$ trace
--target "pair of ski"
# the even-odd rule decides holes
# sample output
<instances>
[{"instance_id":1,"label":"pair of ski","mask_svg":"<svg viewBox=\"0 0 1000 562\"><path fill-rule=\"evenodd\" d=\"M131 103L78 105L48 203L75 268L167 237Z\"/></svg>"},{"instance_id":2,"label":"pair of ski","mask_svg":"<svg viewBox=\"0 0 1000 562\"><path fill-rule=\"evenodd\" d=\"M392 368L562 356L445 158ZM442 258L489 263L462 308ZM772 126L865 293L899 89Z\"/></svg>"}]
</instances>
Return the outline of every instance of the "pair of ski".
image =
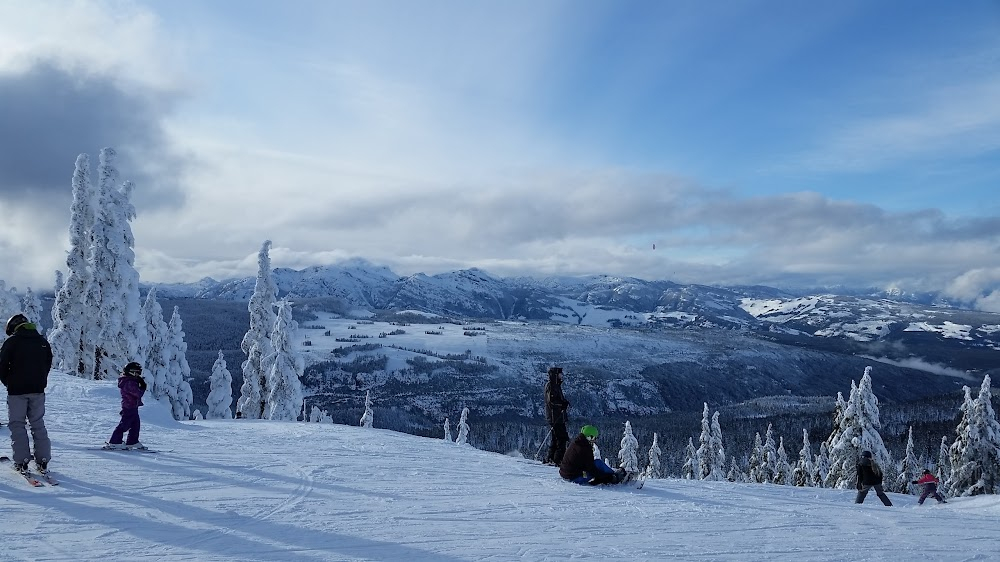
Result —
<instances>
[{"instance_id":1,"label":"pair of ski","mask_svg":"<svg viewBox=\"0 0 1000 562\"><path fill-rule=\"evenodd\" d=\"M28 484L34 487L43 487L46 483L51 486L56 486L60 483L52 476L50 471L38 472L37 476L29 470L20 471L12 466L12 470L26 480ZM3 455L0 459L0 463L11 463L11 459Z\"/></svg>"}]
</instances>

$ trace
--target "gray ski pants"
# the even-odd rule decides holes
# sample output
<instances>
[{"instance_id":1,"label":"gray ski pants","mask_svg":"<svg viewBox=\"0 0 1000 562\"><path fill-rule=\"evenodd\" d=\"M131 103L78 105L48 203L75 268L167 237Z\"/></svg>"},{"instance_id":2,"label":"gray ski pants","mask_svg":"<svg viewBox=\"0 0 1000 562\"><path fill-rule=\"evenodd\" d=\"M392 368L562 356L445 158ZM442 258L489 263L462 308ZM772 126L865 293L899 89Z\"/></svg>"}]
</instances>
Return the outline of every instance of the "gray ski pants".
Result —
<instances>
[{"instance_id":1,"label":"gray ski pants","mask_svg":"<svg viewBox=\"0 0 1000 562\"><path fill-rule=\"evenodd\" d=\"M33 393L21 395L8 395L8 422L11 438L13 457L13 462L27 462L31 457L26 425L29 425L34 445L34 459L47 461L51 459L51 443L46 430L43 419L45 411L45 393Z\"/></svg>"}]
</instances>

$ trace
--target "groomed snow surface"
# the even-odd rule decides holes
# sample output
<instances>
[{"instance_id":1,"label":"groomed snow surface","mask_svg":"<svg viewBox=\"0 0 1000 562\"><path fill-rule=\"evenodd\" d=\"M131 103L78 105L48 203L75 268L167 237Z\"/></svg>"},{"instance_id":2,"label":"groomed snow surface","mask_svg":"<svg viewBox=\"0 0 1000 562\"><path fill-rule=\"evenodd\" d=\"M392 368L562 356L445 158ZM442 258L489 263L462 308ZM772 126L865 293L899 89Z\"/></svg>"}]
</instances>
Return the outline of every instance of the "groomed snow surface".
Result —
<instances>
[{"instance_id":1,"label":"groomed snow surface","mask_svg":"<svg viewBox=\"0 0 1000 562\"><path fill-rule=\"evenodd\" d=\"M1000 511L1000 496L950 499L947 505L916 505L916 497L890 494L895 507L885 508L872 493L863 505L853 504L854 491L666 479L648 481L642 490L583 487L561 481L555 469L532 461L384 430L326 424L258 421L173 422L166 406L146 399L141 441L166 453L152 454L91 450L104 442L118 420L119 396L113 381L85 381L56 372L50 376L46 418L54 447L53 470L63 484L33 489L9 468L0 468L0 560L106 560L217 561L440 560L790 560L989 560L1000 556L997 522ZM607 430L599 442L605 454L617 450L620 437Z\"/></svg>"}]
</instances>

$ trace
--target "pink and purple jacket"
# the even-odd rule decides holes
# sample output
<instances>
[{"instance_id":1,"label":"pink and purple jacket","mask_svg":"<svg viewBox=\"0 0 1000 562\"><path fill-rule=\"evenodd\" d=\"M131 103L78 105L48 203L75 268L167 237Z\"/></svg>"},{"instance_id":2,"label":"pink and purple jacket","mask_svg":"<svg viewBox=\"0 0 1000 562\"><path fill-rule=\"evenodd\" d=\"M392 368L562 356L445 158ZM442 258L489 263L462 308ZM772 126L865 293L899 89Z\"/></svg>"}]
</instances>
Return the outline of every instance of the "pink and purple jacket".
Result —
<instances>
[{"instance_id":1,"label":"pink and purple jacket","mask_svg":"<svg viewBox=\"0 0 1000 562\"><path fill-rule=\"evenodd\" d=\"M916 481L916 483L921 485L928 484L938 484L938 479L931 474L924 474L921 478Z\"/></svg>"},{"instance_id":2,"label":"pink and purple jacket","mask_svg":"<svg viewBox=\"0 0 1000 562\"><path fill-rule=\"evenodd\" d=\"M129 376L122 374L118 380L118 386L121 392L122 404L122 409L136 409L144 404L141 399L144 393L144 389L140 385L136 377Z\"/></svg>"}]
</instances>

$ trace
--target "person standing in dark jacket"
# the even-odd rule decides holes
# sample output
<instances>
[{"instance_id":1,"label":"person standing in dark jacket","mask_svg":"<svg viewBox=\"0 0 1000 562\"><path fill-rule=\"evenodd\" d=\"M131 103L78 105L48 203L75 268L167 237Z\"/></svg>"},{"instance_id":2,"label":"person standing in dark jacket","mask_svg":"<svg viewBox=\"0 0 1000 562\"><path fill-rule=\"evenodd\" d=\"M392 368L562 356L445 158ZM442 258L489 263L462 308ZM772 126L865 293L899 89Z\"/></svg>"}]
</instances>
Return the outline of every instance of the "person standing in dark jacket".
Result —
<instances>
[{"instance_id":1,"label":"person standing in dark jacket","mask_svg":"<svg viewBox=\"0 0 1000 562\"><path fill-rule=\"evenodd\" d=\"M558 367L553 367L548 370L548 381L544 387L545 409L546 417L551 429L551 441L545 463L558 466L563 458L569 438L566 426L569 403L562 392L562 369Z\"/></svg>"},{"instance_id":2,"label":"person standing in dark jacket","mask_svg":"<svg viewBox=\"0 0 1000 562\"><path fill-rule=\"evenodd\" d=\"M27 428L29 425L34 448L35 465L43 474L51 457L51 443L44 424L45 402L45 391L53 357L51 349L45 338L38 333L36 326L22 314L15 314L6 323L5 332L8 337L0 348L0 381L7 389L8 418L14 465L16 469L25 472L32 457Z\"/></svg>"},{"instance_id":3,"label":"person standing in dark jacket","mask_svg":"<svg viewBox=\"0 0 1000 562\"><path fill-rule=\"evenodd\" d=\"M892 506L891 502L884 492L882 485L883 479L883 475L881 470L872 458L872 453L868 451L861 452L861 459L857 465L857 486L858 492L855 503L862 504L869 490L874 488L878 497L885 506Z\"/></svg>"},{"instance_id":4,"label":"person standing in dark jacket","mask_svg":"<svg viewBox=\"0 0 1000 562\"><path fill-rule=\"evenodd\" d=\"M595 459L594 450L594 443L599 433L597 427L590 425L585 425L578 436L571 442L561 462L559 473L562 478L579 484L599 485L604 484L615 484L621 482L625 476L624 470L615 471L600 459Z\"/></svg>"}]
</instances>

